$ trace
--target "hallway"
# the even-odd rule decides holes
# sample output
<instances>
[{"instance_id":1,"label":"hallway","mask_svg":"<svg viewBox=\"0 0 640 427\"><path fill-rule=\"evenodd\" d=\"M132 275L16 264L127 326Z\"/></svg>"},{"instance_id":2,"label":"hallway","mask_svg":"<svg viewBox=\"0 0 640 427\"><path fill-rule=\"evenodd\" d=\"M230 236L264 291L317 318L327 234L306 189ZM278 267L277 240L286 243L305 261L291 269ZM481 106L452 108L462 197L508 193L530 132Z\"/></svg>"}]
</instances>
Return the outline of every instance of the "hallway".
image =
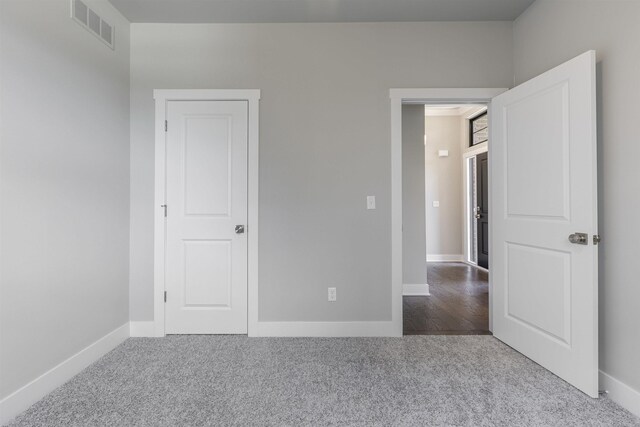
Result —
<instances>
[{"instance_id":1,"label":"hallway","mask_svg":"<svg viewBox=\"0 0 640 427\"><path fill-rule=\"evenodd\" d=\"M403 296L403 331L405 335L489 335L488 324L488 273L463 263L428 263L427 277L430 288L431 296Z\"/></svg>"}]
</instances>

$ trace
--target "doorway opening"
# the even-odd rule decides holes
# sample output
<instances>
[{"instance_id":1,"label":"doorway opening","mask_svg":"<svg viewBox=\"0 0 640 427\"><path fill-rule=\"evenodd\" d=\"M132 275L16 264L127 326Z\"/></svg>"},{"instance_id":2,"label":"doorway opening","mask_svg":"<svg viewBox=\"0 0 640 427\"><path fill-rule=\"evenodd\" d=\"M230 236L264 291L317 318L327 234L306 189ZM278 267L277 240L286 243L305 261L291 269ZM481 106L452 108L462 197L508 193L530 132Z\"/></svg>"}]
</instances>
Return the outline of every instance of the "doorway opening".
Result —
<instances>
[{"instance_id":1,"label":"doorway opening","mask_svg":"<svg viewBox=\"0 0 640 427\"><path fill-rule=\"evenodd\" d=\"M489 328L495 337L590 396L598 397L598 247L600 239L597 229L597 144L596 51L588 51L509 90L491 89L390 89L391 117L392 239L392 321L400 333L402 329L403 227L403 121L403 103L486 103L490 116L491 157L488 176L490 217L491 274L489 280Z\"/></svg>"},{"instance_id":2,"label":"doorway opening","mask_svg":"<svg viewBox=\"0 0 640 427\"><path fill-rule=\"evenodd\" d=\"M409 335L489 335L489 240L488 184L489 118L487 105L468 103L449 104L405 103L402 110L403 191L403 334Z\"/></svg>"}]
</instances>

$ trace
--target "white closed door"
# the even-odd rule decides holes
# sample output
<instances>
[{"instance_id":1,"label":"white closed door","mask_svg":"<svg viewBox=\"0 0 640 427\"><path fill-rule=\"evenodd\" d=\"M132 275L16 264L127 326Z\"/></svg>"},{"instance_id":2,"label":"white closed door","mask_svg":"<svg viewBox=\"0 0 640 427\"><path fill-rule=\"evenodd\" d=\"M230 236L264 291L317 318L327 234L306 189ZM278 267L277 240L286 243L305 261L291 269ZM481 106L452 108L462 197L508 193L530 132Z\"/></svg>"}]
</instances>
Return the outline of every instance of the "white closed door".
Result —
<instances>
[{"instance_id":1,"label":"white closed door","mask_svg":"<svg viewBox=\"0 0 640 427\"><path fill-rule=\"evenodd\" d=\"M594 238L597 233L596 117L595 52L590 51L492 99L492 136L490 157L492 210L491 220L493 329L494 336L541 365L592 397L598 397L598 248Z\"/></svg>"},{"instance_id":2,"label":"white closed door","mask_svg":"<svg viewBox=\"0 0 640 427\"><path fill-rule=\"evenodd\" d=\"M166 297L165 326L167 334L243 334L247 332L247 169L248 103L244 101L170 101L167 106L166 193L167 210L166 227Z\"/></svg>"}]
</instances>

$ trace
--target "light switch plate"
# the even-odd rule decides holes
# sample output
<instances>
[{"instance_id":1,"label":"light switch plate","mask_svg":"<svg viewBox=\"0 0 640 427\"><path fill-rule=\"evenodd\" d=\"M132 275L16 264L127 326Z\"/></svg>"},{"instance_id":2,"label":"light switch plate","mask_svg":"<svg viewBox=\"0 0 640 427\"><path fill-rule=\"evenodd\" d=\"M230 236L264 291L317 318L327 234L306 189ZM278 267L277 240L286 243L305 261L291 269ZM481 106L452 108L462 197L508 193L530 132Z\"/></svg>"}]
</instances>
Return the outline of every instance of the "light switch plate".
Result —
<instances>
[{"instance_id":1,"label":"light switch plate","mask_svg":"<svg viewBox=\"0 0 640 427\"><path fill-rule=\"evenodd\" d=\"M439 201L433 201L433 206L434 208L438 208L440 205Z\"/></svg>"},{"instance_id":2,"label":"light switch plate","mask_svg":"<svg viewBox=\"0 0 640 427\"><path fill-rule=\"evenodd\" d=\"M448 157L449 155L449 150L439 150L438 153L439 157Z\"/></svg>"},{"instance_id":3,"label":"light switch plate","mask_svg":"<svg viewBox=\"0 0 640 427\"><path fill-rule=\"evenodd\" d=\"M331 302L332 302L336 301L337 297L337 292L335 287L329 287L328 290L328 301Z\"/></svg>"},{"instance_id":4,"label":"light switch plate","mask_svg":"<svg viewBox=\"0 0 640 427\"><path fill-rule=\"evenodd\" d=\"M375 196L367 196L367 209L369 210L376 209L376 203Z\"/></svg>"}]
</instances>

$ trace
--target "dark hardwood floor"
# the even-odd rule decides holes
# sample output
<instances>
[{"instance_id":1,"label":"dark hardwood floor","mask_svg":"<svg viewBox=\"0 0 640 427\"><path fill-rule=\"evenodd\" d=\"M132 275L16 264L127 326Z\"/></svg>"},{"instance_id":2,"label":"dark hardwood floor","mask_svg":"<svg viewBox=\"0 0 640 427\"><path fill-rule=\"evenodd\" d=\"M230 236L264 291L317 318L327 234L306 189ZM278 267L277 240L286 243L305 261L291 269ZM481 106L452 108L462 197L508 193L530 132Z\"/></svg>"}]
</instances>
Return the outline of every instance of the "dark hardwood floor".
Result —
<instances>
[{"instance_id":1,"label":"dark hardwood floor","mask_svg":"<svg viewBox=\"0 0 640 427\"><path fill-rule=\"evenodd\" d=\"M428 263L427 280L430 287L431 296L403 296L403 331L405 335L485 335L490 334L488 327L488 273L463 263Z\"/></svg>"}]
</instances>

